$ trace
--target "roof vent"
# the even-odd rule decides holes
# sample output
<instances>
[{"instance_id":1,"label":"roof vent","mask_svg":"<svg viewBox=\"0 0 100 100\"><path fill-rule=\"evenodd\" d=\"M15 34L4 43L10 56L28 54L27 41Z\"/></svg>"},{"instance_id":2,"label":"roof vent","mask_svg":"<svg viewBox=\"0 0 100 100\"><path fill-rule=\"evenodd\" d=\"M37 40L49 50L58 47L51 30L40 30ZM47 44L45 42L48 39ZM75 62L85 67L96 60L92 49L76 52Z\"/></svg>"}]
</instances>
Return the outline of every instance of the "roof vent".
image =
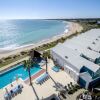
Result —
<instances>
[{"instance_id":1,"label":"roof vent","mask_svg":"<svg viewBox=\"0 0 100 100\"><path fill-rule=\"evenodd\" d=\"M96 39L97 41L99 40L97 39Z\"/></svg>"},{"instance_id":2,"label":"roof vent","mask_svg":"<svg viewBox=\"0 0 100 100\"><path fill-rule=\"evenodd\" d=\"M66 59L69 59L67 58L69 57L65 56Z\"/></svg>"},{"instance_id":3,"label":"roof vent","mask_svg":"<svg viewBox=\"0 0 100 100\"><path fill-rule=\"evenodd\" d=\"M92 48L90 47L86 47L90 50L92 50Z\"/></svg>"},{"instance_id":4,"label":"roof vent","mask_svg":"<svg viewBox=\"0 0 100 100\"><path fill-rule=\"evenodd\" d=\"M95 44L95 42L92 42L92 44Z\"/></svg>"}]
</instances>

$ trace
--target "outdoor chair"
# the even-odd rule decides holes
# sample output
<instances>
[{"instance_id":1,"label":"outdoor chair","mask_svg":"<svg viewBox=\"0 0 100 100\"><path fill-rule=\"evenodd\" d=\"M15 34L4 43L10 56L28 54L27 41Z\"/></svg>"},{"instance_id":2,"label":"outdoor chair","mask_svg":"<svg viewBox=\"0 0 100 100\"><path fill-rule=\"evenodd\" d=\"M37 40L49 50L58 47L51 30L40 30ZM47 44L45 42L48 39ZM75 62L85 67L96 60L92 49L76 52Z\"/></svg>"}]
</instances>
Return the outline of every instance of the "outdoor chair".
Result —
<instances>
[{"instance_id":1,"label":"outdoor chair","mask_svg":"<svg viewBox=\"0 0 100 100\"><path fill-rule=\"evenodd\" d=\"M44 75L40 77L36 80L36 84L41 84L41 83L46 81L49 77L48 74L44 74Z\"/></svg>"},{"instance_id":2,"label":"outdoor chair","mask_svg":"<svg viewBox=\"0 0 100 100\"><path fill-rule=\"evenodd\" d=\"M4 95L4 99L7 100L11 100L11 93L10 92L5 94Z\"/></svg>"}]
</instances>

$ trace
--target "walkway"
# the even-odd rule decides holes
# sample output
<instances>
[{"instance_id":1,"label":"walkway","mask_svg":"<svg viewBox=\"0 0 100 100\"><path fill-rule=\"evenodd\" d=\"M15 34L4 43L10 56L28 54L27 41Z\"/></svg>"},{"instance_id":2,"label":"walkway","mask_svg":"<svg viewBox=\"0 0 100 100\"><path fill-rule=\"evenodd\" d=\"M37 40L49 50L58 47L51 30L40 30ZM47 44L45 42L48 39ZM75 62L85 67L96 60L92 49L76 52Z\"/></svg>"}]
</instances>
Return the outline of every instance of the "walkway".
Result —
<instances>
[{"instance_id":1,"label":"walkway","mask_svg":"<svg viewBox=\"0 0 100 100\"><path fill-rule=\"evenodd\" d=\"M43 69L42 70L35 74L36 75L31 76L32 81L33 80L37 78L46 71ZM29 83L29 77L26 81L25 79L25 83Z\"/></svg>"}]
</instances>

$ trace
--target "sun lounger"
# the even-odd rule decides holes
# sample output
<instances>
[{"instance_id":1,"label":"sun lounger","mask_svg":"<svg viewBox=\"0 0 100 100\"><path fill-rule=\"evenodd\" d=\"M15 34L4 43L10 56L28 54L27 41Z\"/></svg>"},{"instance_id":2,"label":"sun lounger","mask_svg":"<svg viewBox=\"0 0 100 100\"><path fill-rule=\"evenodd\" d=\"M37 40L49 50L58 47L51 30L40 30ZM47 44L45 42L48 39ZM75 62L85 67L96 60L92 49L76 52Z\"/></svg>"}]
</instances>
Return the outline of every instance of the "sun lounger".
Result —
<instances>
[{"instance_id":1,"label":"sun lounger","mask_svg":"<svg viewBox=\"0 0 100 100\"><path fill-rule=\"evenodd\" d=\"M49 78L49 75L47 74L42 75L44 76L39 77L36 81L37 84L40 84L44 81Z\"/></svg>"}]
</instances>

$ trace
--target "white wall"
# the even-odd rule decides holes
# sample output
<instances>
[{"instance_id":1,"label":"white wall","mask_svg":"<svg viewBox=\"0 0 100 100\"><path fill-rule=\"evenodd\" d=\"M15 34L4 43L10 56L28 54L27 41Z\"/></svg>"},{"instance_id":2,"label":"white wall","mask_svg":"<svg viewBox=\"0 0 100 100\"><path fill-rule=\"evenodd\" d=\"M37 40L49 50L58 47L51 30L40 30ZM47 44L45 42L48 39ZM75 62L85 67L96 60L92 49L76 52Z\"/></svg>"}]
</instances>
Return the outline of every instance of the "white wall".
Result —
<instances>
[{"instance_id":1,"label":"white wall","mask_svg":"<svg viewBox=\"0 0 100 100\"><path fill-rule=\"evenodd\" d=\"M77 82L79 77L79 75L77 75L78 72L79 71L75 72L76 71L75 67L74 67L69 63L63 59L58 55L54 52L52 51L51 50L51 55L54 60L61 66L65 68L64 69L70 76L71 77ZM66 66L67 65L71 68L69 68ZM72 69L72 70L71 71L71 69Z\"/></svg>"},{"instance_id":2,"label":"white wall","mask_svg":"<svg viewBox=\"0 0 100 100\"><path fill-rule=\"evenodd\" d=\"M68 75L74 79L74 81L76 81L77 82L79 78L79 75L77 74L73 71L67 67L64 67L64 71L68 74L70 74Z\"/></svg>"},{"instance_id":3,"label":"white wall","mask_svg":"<svg viewBox=\"0 0 100 100\"><path fill-rule=\"evenodd\" d=\"M51 55L54 60L55 61L61 66L63 67L65 64L64 60L54 52L52 51L51 50Z\"/></svg>"}]
</instances>

